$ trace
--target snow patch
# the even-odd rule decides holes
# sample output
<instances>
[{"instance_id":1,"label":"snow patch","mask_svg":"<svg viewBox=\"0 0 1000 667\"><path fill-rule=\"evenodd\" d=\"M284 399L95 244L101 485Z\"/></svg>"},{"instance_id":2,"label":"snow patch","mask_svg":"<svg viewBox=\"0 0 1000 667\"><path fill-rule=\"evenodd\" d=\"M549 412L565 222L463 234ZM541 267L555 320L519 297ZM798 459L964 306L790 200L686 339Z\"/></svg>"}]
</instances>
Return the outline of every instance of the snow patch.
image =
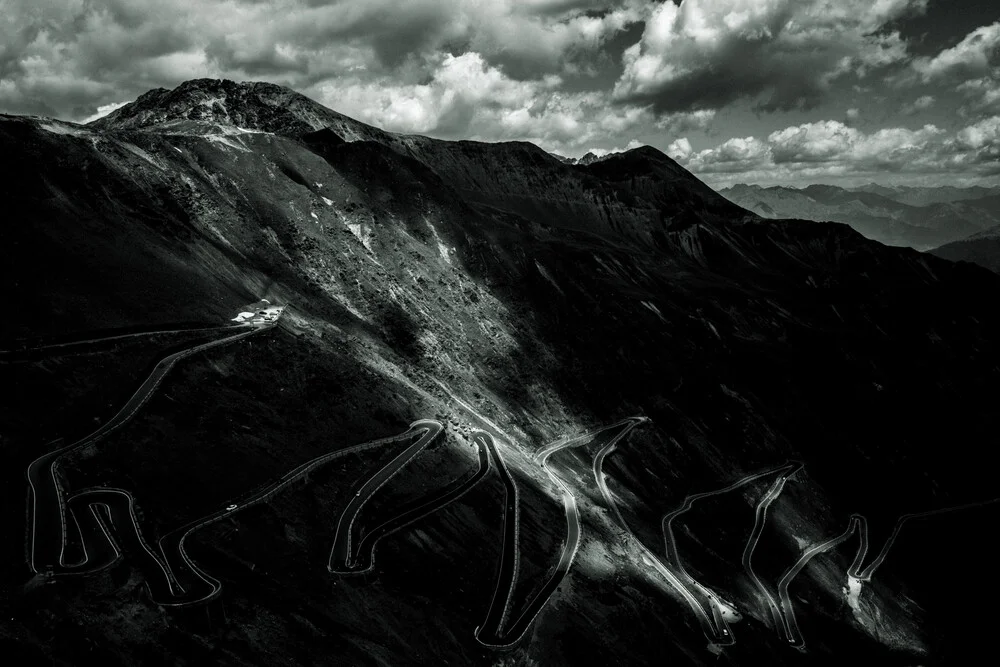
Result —
<instances>
[{"instance_id":1,"label":"snow patch","mask_svg":"<svg viewBox=\"0 0 1000 667\"><path fill-rule=\"evenodd\" d=\"M372 235L370 229L364 225L359 223L349 223L345 222L346 226L351 232L362 244L369 252L373 252L371 245L371 241Z\"/></svg>"},{"instance_id":2,"label":"snow patch","mask_svg":"<svg viewBox=\"0 0 1000 667\"><path fill-rule=\"evenodd\" d=\"M612 575L616 570L613 554L598 540L584 540L576 556L576 567L580 568L598 578L606 578Z\"/></svg>"},{"instance_id":3,"label":"snow patch","mask_svg":"<svg viewBox=\"0 0 1000 667\"><path fill-rule=\"evenodd\" d=\"M666 324L666 321L661 312L656 305L648 301L641 301L642 305L644 306L652 312L662 321Z\"/></svg>"},{"instance_id":4,"label":"snow patch","mask_svg":"<svg viewBox=\"0 0 1000 667\"><path fill-rule=\"evenodd\" d=\"M214 235L225 245L230 248L235 250L235 248L221 231L217 227L210 223L206 222L206 226L210 232Z\"/></svg>"},{"instance_id":5,"label":"snow patch","mask_svg":"<svg viewBox=\"0 0 1000 667\"><path fill-rule=\"evenodd\" d=\"M856 617L860 617L861 612L860 605L860 597L864 583L858 577L849 576L847 588L843 589L847 603Z\"/></svg>"},{"instance_id":6,"label":"snow patch","mask_svg":"<svg viewBox=\"0 0 1000 667\"><path fill-rule=\"evenodd\" d=\"M368 321L368 318L359 311L348 299L345 295L332 292L327 293L352 314L363 321Z\"/></svg>"},{"instance_id":7,"label":"snow patch","mask_svg":"<svg viewBox=\"0 0 1000 667\"><path fill-rule=\"evenodd\" d=\"M310 212L311 217L316 220L318 221L318 217L315 212Z\"/></svg>"},{"instance_id":8,"label":"snow patch","mask_svg":"<svg viewBox=\"0 0 1000 667\"><path fill-rule=\"evenodd\" d=\"M554 279L540 263L535 259L535 265L540 274L561 294L565 297L564 293Z\"/></svg>"},{"instance_id":9,"label":"snow patch","mask_svg":"<svg viewBox=\"0 0 1000 667\"><path fill-rule=\"evenodd\" d=\"M449 264L451 264L451 259L448 247L442 242L442 240L433 224L425 217L423 222L428 226L434 237L438 248L439 253L442 259Z\"/></svg>"},{"instance_id":10,"label":"snow patch","mask_svg":"<svg viewBox=\"0 0 1000 667\"><path fill-rule=\"evenodd\" d=\"M713 334L720 340L722 340L721 336L714 325L710 322L708 320L704 320L705 324L709 327Z\"/></svg>"},{"instance_id":11,"label":"snow patch","mask_svg":"<svg viewBox=\"0 0 1000 667\"><path fill-rule=\"evenodd\" d=\"M321 198L327 206L333 206L334 202L331 200L325 197L321 196Z\"/></svg>"},{"instance_id":12,"label":"snow patch","mask_svg":"<svg viewBox=\"0 0 1000 667\"><path fill-rule=\"evenodd\" d=\"M220 134L209 134L204 137L211 142L229 147L239 151L248 153L252 152L249 149L233 140L227 138L227 136Z\"/></svg>"},{"instance_id":13,"label":"snow patch","mask_svg":"<svg viewBox=\"0 0 1000 667\"><path fill-rule=\"evenodd\" d=\"M152 156L142 149L130 143L123 143L122 146L127 150L133 154L149 163L155 167L165 172L167 168Z\"/></svg>"},{"instance_id":14,"label":"snow patch","mask_svg":"<svg viewBox=\"0 0 1000 667\"><path fill-rule=\"evenodd\" d=\"M92 133L87 130L64 124L53 121L48 123L40 123L39 126L42 129L54 134L72 136L89 137Z\"/></svg>"}]
</instances>

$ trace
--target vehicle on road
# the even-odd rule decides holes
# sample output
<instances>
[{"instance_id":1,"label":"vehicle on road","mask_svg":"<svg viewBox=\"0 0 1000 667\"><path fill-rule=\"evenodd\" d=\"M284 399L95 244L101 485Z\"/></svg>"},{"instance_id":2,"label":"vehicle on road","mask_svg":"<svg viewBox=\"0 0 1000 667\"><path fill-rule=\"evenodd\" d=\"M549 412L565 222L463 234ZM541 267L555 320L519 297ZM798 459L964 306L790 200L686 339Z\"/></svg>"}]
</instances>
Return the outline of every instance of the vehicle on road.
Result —
<instances>
[{"instance_id":1,"label":"vehicle on road","mask_svg":"<svg viewBox=\"0 0 1000 667\"><path fill-rule=\"evenodd\" d=\"M236 509L237 509L238 505L236 504L231 504L226 507L227 512L228 511L232 511Z\"/></svg>"}]
</instances>

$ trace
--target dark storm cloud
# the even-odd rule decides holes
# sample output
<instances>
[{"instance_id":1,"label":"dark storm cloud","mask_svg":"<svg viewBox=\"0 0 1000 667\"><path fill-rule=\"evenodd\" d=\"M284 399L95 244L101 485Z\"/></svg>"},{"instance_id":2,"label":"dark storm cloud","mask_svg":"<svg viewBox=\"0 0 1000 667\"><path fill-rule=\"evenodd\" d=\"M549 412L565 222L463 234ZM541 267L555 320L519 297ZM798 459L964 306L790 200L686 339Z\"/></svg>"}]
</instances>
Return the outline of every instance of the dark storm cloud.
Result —
<instances>
[{"instance_id":1,"label":"dark storm cloud","mask_svg":"<svg viewBox=\"0 0 1000 667\"><path fill-rule=\"evenodd\" d=\"M601 44L640 18L647 0L302 0L159 0L41 0L13 4L0 28L0 107L10 110L73 115L75 109L90 108L137 94L151 86L171 86L195 76L224 76L232 78L268 78L305 90L325 80L366 73L370 80L381 75L406 83L431 77L445 55L474 52L509 76L526 81L561 72L571 62L602 58Z\"/></svg>"},{"instance_id":2,"label":"dark storm cloud","mask_svg":"<svg viewBox=\"0 0 1000 667\"><path fill-rule=\"evenodd\" d=\"M94 110L95 106L124 91L140 93L151 85L170 81L184 69L178 55L188 54L197 46L198 32L192 29L191 16L173 13L170 3L151 4L121 0L87 2L80 0L38 0L32 3L17 3L6 12L5 21L0 27L0 41L3 45L0 55L0 108L21 112L74 117Z\"/></svg>"},{"instance_id":3,"label":"dark storm cloud","mask_svg":"<svg viewBox=\"0 0 1000 667\"><path fill-rule=\"evenodd\" d=\"M996 0L928 0L925 11L905 16L889 24L890 29L899 30L901 35L908 43L910 52L917 57L932 56L945 49L951 47L977 28L995 22L1000 14Z\"/></svg>"},{"instance_id":4,"label":"dark storm cloud","mask_svg":"<svg viewBox=\"0 0 1000 667\"><path fill-rule=\"evenodd\" d=\"M302 48L319 49L333 42L347 43L352 42L370 46L382 64L389 67L398 65L409 56L425 54L434 51L445 40L460 37L469 30L468 21L450 3L439 0L414 0L402 3L389 0L369 0L365 2L326 2L314 1L280 17L270 29L264 31L268 37Z\"/></svg>"}]
</instances>

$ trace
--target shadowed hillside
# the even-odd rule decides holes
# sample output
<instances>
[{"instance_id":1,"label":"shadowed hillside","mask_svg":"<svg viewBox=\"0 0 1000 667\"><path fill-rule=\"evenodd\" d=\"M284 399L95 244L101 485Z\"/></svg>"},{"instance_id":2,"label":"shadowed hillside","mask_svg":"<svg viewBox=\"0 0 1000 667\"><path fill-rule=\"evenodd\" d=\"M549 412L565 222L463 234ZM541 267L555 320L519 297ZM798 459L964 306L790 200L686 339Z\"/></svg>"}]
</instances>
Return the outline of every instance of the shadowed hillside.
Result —
<instances>
[{"instance_id":1,"label":"shadowed hillside","mask_svg":"<svg viewBox=\"0 0 1000 667\"><path fill-rule=\"evenodd\" d=\"M1000 426L1000 277L984 269L868 240L845 224L764 219L725 200L660 152L646 147L583 164L566 164L530 144L453 142L391 134L354 121L277 86L200 80L152 93L88 126L28 117L0 116L1 183L12 214L4 224L5 275L17 316L4 319L0 372L15 391L2 413L3 515L1 641L25 661L75 662L85 651L110 664L134 664L176 652L219 664L300 664L322 654L343 664L645 664L666 658L685 664L839 664L865 656L886 665L951 664L969 657L965 618L985 611L995 584L948 590L934 573L986 567L979 521L995 520L995 506L908 523L875 577L861 582L848 577L858 542L845 542L804 565L788 590L805 645L794 649L767 603L803 554L866 517L872 561L903 515L991 500L996 494L991 452ZM135 522L148 545L216 512L222 517L190 536L186 556L221 586L216 597L178 608L159 604L142 554L127 551L100 573L52 577L29 568L31 503L24 472L33 461L106 423L165 355L193 342L162 335L91 342L128 333L222 326L262 297L286 308L276 326L180 360L125 425L61 459L53 474L65 497L99 487L133 494ZM492 467L474 487L381 541L370 574L345 574L328 566L338 518L409 443L397 438L416 420L437 420L445 430L378 490L356 520L359 535L375 534L398 513L474 477L484 457ZM676 556L665 552L662 519L693 495L752 479L734 493L695 505L676 525L677 549L690 576L723 601L736 643L709 637L680 588ZM487 618L515 618L539 590L550 594L522 635L501 648L476 639ZM648 416L611 449L596 435L539 463L543 447L630 418ZM299 465L344 450L271 497L244 510L240 504ZM579 516L580 540L565 578L546 589L568 542L568 493ZM518 567L507 615L490 611L503 555ZM760 471L795 468L781 489ZM497 441L488 457L473 434L480 428ZM515 531L507 490L519 488ZM938 540L946 527L967 543Z\"/></svg>"}]
</instances>

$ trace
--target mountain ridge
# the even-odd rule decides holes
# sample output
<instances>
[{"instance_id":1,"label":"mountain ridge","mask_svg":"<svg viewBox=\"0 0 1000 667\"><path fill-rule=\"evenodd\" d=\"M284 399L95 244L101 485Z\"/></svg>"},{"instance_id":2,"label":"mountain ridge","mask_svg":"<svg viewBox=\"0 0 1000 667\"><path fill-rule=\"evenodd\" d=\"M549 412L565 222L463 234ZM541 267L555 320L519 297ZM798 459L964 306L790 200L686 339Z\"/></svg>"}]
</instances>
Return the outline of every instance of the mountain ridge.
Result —
<instances>
[{"instance_id":1,"label":"mountain ridge","mask_svg":"<svg viewBox=\"0 0 1000 667\"><path fill-rule=\"evenodd\" d=\"M92 646L108 664L139 664L150 655L180 655L209 664L303 664L328 655L345 664L458 664L645 664L674 658L681 664L834 664L865 659L899 667L932 660L961 665L979 646L968 641L966 614L988 613L994 578L966 587L925 573L937 569L991 572L991 551L978 541L994 515L956 512L904 534L872 581L851 581L851 556L830 550L822 566L801 569L789 599L802 630L793 649L744 563L753 554L756 578L773 589L809 549L865 519L872 551L889 543L900 516L988 500L996 488L989 456L1000 423L1000 277L982 268L868 240L845 224L763 219L724 200L656 149L640 149L584 165L566 165L534 145L450 142L354 129L346 119L322 128L255 108L156 109L146 101L148 127L74 126L27 118L0 118L0 187L13 214L3 229L9 257L2 270L16 316L4 319L0 370L12 396L1 406L0 610L13 620L0 627L0 641L36 661L75 663ZM171 371L127 424L60 462L57 483L70 504L102 487L134 494L136 535L150 544L210 515L220 518L187 541L187 558L221 585L203 605L168 609L149 596L142 554L125 553L103 572L49 580L28 566L31 464L114 419L163 356L203 342L198 327L220 327L261 298L284 310L278 322L241 341L195 354ZM372 576L343 576L329 568L334 519L399 455L399 449L352 447L396 438L417 422L442 431L352 517L360 541L483 466L475 431L490 433L494 466L474 489L381 542ZM499 571L512 588L503 612L539 611L510 647L485 647L476 636L488 619L495 644ZM333 458L267 501L243 511L239 504L304 464ZM737 636L735 643L706 635L694 608L711 600ZM705 493L713 496L678 519L675 553L664 551L663 519ZM629 420L642 425L617 444L586 435ZM239 115L288 133L233 129ZM133 522L120 515L102 525L120 538ZM552 591L548 583L565 557L569 575ZM45 348L54 333L77 341L68 347ZM788 480L761 476L794 461ZM71 539L66 563L79 554L80 540Z\"/></svg>"},{"instance_id":2,"label":"mountain ridge","mask_svg":"<svg viewBox=\"0 0 1000 667\"><path fill-rule=\"evenodd\" d=\"M594 180L592 167L597 164L615 164L633 170L649 162L658 165L659 183L668 189L667 197L705 204L700 211L708 222L744 218L752 214L736 208L660 151L647 145L585 164L567 165L532 143L520 141L490 143L465 140L445 141L422 136L390 133L343 116L298 93L273 84L241 83L225 80L199 79L182 84L172 91L154 91L90 124L101 131L198 132L220 125L276 133L296 140L318 131L329 130L347 142L370 141L422 162L453 186L485 205L499 206L541 224L549 224L553 218L547 211L556 200L564 211L576 211L556 219L575 220L574 228L604 235L624 236L648 244L655 243L664 229L674 224L672 215L666 215L655 189L644 189L648 199L636 199L635 193L624 194L619 187L608 188L608 179ZM237 105L231 115L223 101L231 97ZM628 216L627 224L611 224L614 216ZM631 206L622 204L623 197L633 202Z\"/></svg>"},{"instance_id":3,"label":"mountain ridge","mask_svg":"<svg viewBox=\"0 0 1000 667\"><path fill-rule=\"evenodd\" d=\"M930 251L934 255L953 261L965 261L974 263L1000 274L1000 224L962 239L941 246Z\"/></svg>"}]
</instances>

